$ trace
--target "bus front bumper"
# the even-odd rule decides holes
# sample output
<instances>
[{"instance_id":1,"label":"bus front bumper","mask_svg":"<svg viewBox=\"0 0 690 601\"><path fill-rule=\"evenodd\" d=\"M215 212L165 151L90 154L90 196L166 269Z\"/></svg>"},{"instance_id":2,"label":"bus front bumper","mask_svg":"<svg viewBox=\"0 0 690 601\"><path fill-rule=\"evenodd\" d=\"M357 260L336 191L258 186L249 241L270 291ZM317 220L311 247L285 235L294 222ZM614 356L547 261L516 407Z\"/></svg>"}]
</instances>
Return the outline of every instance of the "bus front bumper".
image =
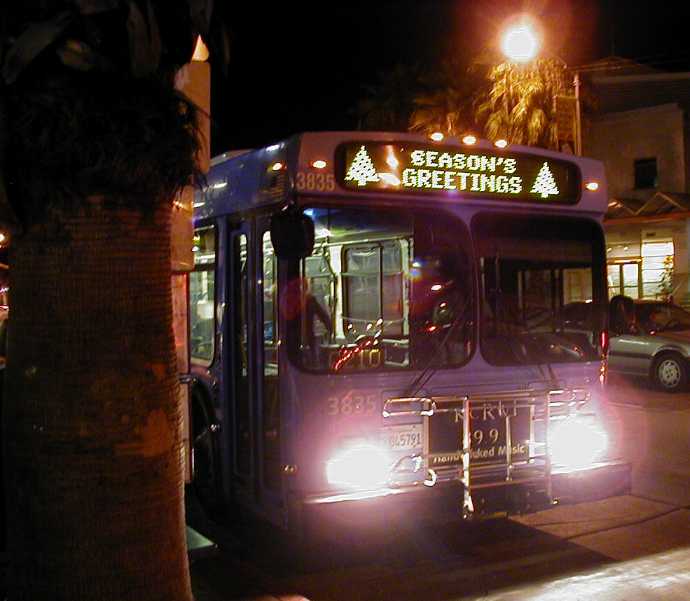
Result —
<instances>
[{"instance_id":1,"label":"bus front bumper","mask_svg":"<svg viewBox=\"0 0 690 601\"><path fill-rule=\"evenodd\" d=\"M629 493L631 485L631 464L621 461L609 461L597 463L577 470L553 470L548 484L542 479L528 479L498 482L471 489L472 511L467 512L467 498L465 487L460 479L440 480L433 486L418 484L372 490L323 495L312 495L301 499L303 513L314 518L340 521L383 524L388 522L425 520L446 522L463 517L472 518L490 517L538 511L560 503L574 503L594 500Z\"/></svg>"}]
</instances>

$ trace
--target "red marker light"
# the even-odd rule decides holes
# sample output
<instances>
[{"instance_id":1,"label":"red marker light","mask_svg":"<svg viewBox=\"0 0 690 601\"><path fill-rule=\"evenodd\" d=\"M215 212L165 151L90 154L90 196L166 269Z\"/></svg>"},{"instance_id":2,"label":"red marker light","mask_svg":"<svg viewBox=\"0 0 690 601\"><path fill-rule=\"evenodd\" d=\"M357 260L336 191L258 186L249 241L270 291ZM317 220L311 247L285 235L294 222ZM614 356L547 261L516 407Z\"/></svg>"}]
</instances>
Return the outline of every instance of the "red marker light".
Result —
<instances>
[{"instance_id":1,"label":"red marker light","mask_svg":"<svg viewBox=\"0 0 690 601\"><path fill-rule=\"evenodd\" d=\"M609 332L606 330L602 330L600 333L600 346L602 351L602 355L607 355L609 347Z\"/></svg>"}]
</instances>

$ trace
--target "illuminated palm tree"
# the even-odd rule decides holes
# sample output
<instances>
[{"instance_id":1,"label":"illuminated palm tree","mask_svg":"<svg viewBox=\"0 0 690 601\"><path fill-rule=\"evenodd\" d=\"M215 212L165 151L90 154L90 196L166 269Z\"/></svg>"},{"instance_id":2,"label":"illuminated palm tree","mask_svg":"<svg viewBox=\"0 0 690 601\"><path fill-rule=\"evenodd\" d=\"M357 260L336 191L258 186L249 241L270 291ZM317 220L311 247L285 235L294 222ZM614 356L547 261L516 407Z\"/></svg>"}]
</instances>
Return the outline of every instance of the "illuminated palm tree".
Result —
<instances>
[{"instance_id":1,"label":"illuminated palm tree","mask_svg":"<svg viewBox=\"0 0 690 601\"><path fill-rule=\"evenodd\" d=\"M487 75L489 88L479 95L475 103L475 116L478 123L482 126L485 136L491 140L502 138L512 143L538 146L554 149L558 148L554 100L557 95L568 94L570 78L566 67L559 61L547 58L539 58L525 65L517 65L513 63L501 63L490 69Z\"/></svg>"},{"instance_id":2,"label":"illuminated palm tree","mask_svg":"<svg viewBox=\"0 0 690 601\"><path fill-rule=\"evenodd\" d=\"M141 1L113 0L27 0L2 6L0 158L7 194L0 194L0 214L16 213L10 259L10 311L3 419L10 566L9 599L131 601L191 601L185 542L180 428L181 422L171 316L170 221L174 195L198 173L194 158L198 148L195 108L173 87L176 70L190 60L197 34L208 34L207 2L192 0Z\"/></svg>"}]
</instances>

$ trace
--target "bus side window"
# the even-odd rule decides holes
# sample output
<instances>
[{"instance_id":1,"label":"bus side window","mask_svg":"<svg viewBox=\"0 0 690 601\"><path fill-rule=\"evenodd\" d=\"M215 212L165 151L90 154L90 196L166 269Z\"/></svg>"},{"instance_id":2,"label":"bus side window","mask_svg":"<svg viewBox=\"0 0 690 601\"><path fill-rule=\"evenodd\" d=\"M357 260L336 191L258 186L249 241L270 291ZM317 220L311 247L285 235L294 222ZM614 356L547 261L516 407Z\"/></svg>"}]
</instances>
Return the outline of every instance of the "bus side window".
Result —
<instances>
[{"instance_id":1,"label":"bus side window","mask_svg":"<svg viewBox=\"0 0 690 601\"><path fill-rule=\"evenodd\" d=\"M215 295L216 232L214 226L197 229L194 238L194 251L195 269L190 275L189 283L190 335L190 351L191 357L195 362L208 365L212 362L215 350L215 321L214 317Z\"/></svg>"}]
</instances>

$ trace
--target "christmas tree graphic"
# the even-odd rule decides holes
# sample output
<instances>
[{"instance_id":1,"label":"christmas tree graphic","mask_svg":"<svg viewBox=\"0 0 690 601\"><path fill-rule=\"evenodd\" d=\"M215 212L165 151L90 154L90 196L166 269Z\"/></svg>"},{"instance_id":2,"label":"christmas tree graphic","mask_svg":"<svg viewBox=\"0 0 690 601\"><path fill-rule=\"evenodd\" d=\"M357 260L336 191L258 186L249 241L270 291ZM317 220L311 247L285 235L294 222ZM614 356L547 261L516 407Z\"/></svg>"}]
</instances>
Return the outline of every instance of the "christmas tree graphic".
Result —
<instances>
[{"instance_id":1,"label":"christmas tree graphic","mask_svg":"<svg viewBox=\"0 0 690 601\"><path fill-rule=\"evenodd\" d=\"M547 162L544 163L537 176L530 193L536 193L540 194L542 198L546 198L550 195L558 195L559 191L552 173L549 168Z\"/></svg>"},{"instance_id":2,"label":"christmas tree graphic","mask_svg":"<svg viewBox=\"0 0 690 601\"><path fill-rule=\"evenodd\" d=\"M371 159L364 145L362 145L352 162L345 177L345 181L356 181L359 186L364 186L369 182L379 182L379 177Z\"/></svg>"}]
</instances>

